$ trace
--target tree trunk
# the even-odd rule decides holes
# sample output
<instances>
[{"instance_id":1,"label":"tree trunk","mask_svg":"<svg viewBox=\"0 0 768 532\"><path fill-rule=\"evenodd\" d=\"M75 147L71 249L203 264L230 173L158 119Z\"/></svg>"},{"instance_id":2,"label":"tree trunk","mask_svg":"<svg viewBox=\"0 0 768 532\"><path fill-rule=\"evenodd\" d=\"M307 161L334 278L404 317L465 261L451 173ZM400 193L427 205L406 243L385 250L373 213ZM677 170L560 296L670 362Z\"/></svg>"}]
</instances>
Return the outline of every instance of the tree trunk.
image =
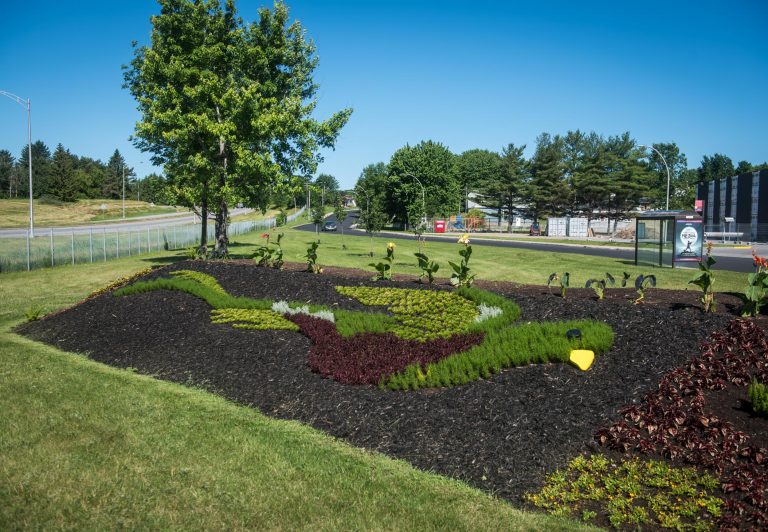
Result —
<instances>
[{"instance_id":1,"label":"tree trunk","mask_svg":"<svg viewBox=\"0 0 768 532\"><path fill-rule=\"evenodd\" d=\"M228 206L225 200L222 199L217 209L215 223L215 233L216 237L214 253L214 257L220 258L224 258L228 256Z\"/></svg>"},{"instance_id":2,"label":"tree trunk","mask_svg":"<svg viewBox=\"0 0 768 532\"><path fill-rule=\"evenodd\" d=\"M215 224L215 246L213 254L215 258L224 258L228 256L228 210L227 199L222 196L217 209ZM219 156L222 160L223 170L219 180L219 191L223 191L226 185L226 178L228 163L226 152L226 143L224 138L220 136L219 143ZM218 106L216 106L217 119L220 124L222 121L220 111Z\"/></svg>"}]
</instances>

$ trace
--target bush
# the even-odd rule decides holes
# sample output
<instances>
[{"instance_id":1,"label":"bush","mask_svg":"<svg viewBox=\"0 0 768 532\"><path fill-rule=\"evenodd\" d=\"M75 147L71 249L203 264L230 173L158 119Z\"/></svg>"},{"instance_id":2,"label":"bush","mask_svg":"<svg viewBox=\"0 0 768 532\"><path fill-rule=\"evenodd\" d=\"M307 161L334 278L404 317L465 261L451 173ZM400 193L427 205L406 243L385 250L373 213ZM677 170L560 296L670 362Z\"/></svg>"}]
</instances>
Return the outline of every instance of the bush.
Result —
<instances>
[{"instance_id":1,"label":"bush","mask_svg":"<svg viewBox=\"0 0 768 532\"><path fill-rule=\"evenodd\" d=\"M753 380L748 389L748 393L752 406L753 411L757 414L764 416L768 416L768 386L755 380Z\"/></svg>"}]
</instances>

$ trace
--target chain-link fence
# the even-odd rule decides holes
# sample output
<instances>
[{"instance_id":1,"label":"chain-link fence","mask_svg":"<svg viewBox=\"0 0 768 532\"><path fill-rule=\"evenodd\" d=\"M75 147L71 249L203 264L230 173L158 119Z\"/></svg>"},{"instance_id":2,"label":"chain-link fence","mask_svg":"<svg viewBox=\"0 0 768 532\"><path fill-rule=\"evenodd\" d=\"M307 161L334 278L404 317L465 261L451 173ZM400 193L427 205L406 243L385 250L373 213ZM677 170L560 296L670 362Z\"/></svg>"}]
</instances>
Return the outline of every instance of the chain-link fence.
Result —
<instances>
[{"instance_id":1,"label":"chain-link fence","mask_svg":"<svg viewBox=\"0 0 768 532\"><path fill-rule=\"evenodd\" d=\"M0 272L21 271L70 264L102 262L113 259L151 253L163 250L177 250L191 247L199 243L201 229L199 224L163 225L148 225L94 229L53 229L37 230L34 238L30 238L28 233L20 236L0 238ZM275 217L260 220L231 222L229 226L229 236L233 237L274 227L276 223ZM212 219L208 225L208 240L212 241L214 237L214 225ZM303 208L286 219L291 223L303 213Z\"/></svg>"}]
</instances>

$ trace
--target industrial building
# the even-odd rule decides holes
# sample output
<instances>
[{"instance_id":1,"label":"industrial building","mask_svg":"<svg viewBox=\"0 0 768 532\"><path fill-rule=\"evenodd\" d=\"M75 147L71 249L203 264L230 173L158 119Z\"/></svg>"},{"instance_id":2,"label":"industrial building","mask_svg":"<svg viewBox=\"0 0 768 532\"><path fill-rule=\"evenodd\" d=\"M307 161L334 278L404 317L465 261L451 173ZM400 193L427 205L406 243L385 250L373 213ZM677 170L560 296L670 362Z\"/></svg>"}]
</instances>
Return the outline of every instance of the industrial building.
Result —
<instances>
[{"instance_id":1,"label":"industrial building","mask_svg":"<svg viewBox=\"0 0 768 532\"><path fill-rule=\"evenodd\" d=\"M697 211L700 211L703 217L705 233L710 240L739 240L755 242L768 242L768 170L763 170L697 184Z\"/></svg>"}]
</instances>

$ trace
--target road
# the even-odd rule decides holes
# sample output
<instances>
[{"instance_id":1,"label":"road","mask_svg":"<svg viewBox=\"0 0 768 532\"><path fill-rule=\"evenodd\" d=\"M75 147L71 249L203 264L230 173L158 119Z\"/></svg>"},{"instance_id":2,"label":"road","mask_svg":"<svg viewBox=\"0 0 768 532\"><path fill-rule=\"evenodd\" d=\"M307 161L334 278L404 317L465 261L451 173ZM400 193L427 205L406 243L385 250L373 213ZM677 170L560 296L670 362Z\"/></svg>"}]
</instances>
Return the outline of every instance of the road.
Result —
<instances>
[{"instance_id":1,"label":"road","mask_svg":"<svg viewBox=\"0 0 768 532\"><path fill-rule=\"evenodd\" d=\"M541 237L541 240L529 241L512 240L503 236L493 239L486 239L485 233L482 238L476 238L472 240L472 246L491 246L533 250L557 253L569 253L610 258L625 261L630 265L634 264L634 248L603 246L592 246L580 243L569 244L553 243L546 242L546 237ZM751 248L714 247L713 255L717 261L714 269L726 270L751 274L754 270ZM350 227L357 222L357 213L350 213L344 223L344 235L365 237L370 235L360 230ZM428 241L434 241L455 242L460 235L453 233L443 236L429 235L424 238ZM387 238L416 240L415 235L398 232L383 232L378 234ZM755 247L757 254L763 256L768 255L768 245L758 243ZM315 224L306 224L296 227L296 229L315 232ZM335 217L331 214L326 220L336 221Z\"/></svg>"},{"instance_id":2,"label":"road","mask_svg":"<svg viewBox=\"0 0 768 532\"><path fill-rule=\"evenodd\" d=\"M191 224L198 223L198 217L192 213L176 214L154 215L129 219L125 221L109 222L48 228L35 226L35 234L49 235L53 230L53 234L83 234L92 231L99 231L106 230L111 232L122 231L135 231L140 230ZM7 237L11 238L26 237L27 228L15 228L13 229L0 229L0 238ZM236 209L230 210L230 216L245 214L253 211L249 208ZM214 222L210 218L209 223Z\"/></svg>"}]
</instances>

